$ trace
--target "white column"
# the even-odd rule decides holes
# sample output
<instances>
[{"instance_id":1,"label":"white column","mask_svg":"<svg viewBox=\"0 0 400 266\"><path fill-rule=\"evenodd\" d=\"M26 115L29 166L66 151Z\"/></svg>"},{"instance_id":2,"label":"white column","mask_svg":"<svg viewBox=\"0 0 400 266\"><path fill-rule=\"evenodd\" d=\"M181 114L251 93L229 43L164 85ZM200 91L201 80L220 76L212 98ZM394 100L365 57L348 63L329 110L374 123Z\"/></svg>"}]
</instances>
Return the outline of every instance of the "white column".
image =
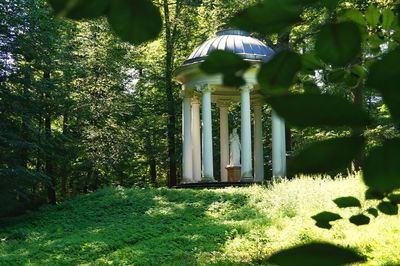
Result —
<instances>
[{"instance_id":1,"label":"white column","mask_svg":"<svg viewBox=\"0 0 400 266\"><path fill-rule=\"evenodd\" d=\"M203 173L203 181L214 181L213 168L213 159L212 136L212 125L211 102L211 88L207 86L203 88L202 95L202 128L203 144L202 142L203 147L202 151Z\"/></svg>"},{"instance_id":2,"label":"white column","mask_svg":"<svg viewBox=\"0 0 400 266\"><path fill-rule=\"evenodd\" d=\"M255 181L259 182L263 182L264 180L264 164L263 141L262 118L262 107L260 103L255 103L254 106L254 163L255 177Z\"/></svg>"},{"instance_id":3,"label":"white column","mask_svg":"<svg viewBox=\"0 0 400 266\"><path fill-rule=\"evenodd\" d=\"M228 108L226 104L227 103L221 103L219 104L220 116L220 159L221 163L220 165L221 177L221 181L223 182L227 182L228 180L228 176L227 169L225 168L229 163L229 136L228 115Z\"/></svg>"},{"instance_id":4,"label":"white column","mask_svg":"<svg viewBox=\"0 0 400 266\"><path fill-rule=\"evenodd\" d=\"M192 157L192 135L191 137L192 125L191 100L190 96L185 94L183 100L182 106L183 108L182 112L183 116L182 120L183 126L183 135L182 133L183 141L183 160L182 158L183 166L183 170L182 183L189 183L193 182Z\"/></svg>"},{"instance_id":5,"label":"white column","mask_svg":"<svg viewBox=\"0 0 400 266\"><path fill-rule=\"evenodd\" d=\"M251 133L251 123L250 100L250 92L251 86L242 86L241 89L241 169L242 181L253 181L252 164L252 154Z\"/></svg>"},{"instance_id":6,"label":"white column","mask_svg":"<svg viewBox=\"0 0 400 266\"><path fill-rule=\"evenodd\" d=\"M199 113L200 104L199 100L196 95L193 97L192 106L192 142L193 164L193 176L194 182L200 182L201 180L201 150L200 127L200 111Z\"/></svg>"},{"instance_id":7,"label":"white column","mask_svg":"<svg viewBox=\"0 0 400 266\"><path fill-rule=\"evenodd\" d=\"M272 172L274 178L282 178L286 176L286 149L285 128L285 123L282 117L281 117L272 109Z\"/></svg>"}]
</instances>

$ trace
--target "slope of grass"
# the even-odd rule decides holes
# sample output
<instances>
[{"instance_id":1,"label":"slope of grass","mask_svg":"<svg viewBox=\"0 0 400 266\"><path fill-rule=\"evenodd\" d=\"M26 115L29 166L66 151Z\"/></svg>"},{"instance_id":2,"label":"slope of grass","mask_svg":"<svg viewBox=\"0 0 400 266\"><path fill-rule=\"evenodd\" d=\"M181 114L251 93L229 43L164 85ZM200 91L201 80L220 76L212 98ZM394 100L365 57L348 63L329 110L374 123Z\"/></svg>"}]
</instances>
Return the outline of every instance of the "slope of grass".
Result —
<instances>
[{"instance_id":1,"label":"slope of grass","mask_svg":"<svg viewBox=\"0 0 400 266\"><path fill-rule=\"evenodd\" d=\"M339 210L331 200L337 197L344 196L355 196L362 199L364 187L357 176L337 180L304 178L277 183L269 188L258 186L212 190L125 189L121 188L107 188L92 194L78 197L54 207L46 207L38 212L29 214L19 218L0 222L0 265L213 265L257 265L274 252L282 248L315 240L332 242L336 244L352 247L369 258L367 265L394 265L400 263L400 216L381 216L372 220L370 225L357 227L345 221L337 221L331 230L316 228L310 216L324 210L339 212L343 217L349 217L356 210ZM368 208L370 203L364 203L363 208Z\"/></svg>"}]
</instances>

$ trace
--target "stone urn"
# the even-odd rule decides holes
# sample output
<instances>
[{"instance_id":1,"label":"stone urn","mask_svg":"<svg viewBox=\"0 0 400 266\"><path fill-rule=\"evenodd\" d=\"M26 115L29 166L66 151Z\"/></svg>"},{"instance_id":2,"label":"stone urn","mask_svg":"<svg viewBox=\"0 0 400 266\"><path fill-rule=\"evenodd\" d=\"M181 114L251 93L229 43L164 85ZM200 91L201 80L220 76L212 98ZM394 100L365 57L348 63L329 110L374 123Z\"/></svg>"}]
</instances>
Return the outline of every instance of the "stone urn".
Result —
<instances>
[{"instance_id":1,"label":"stone urn","mask_svg":"<svg viewBox=\"0 0 400 266\"><path fill-rule=\"evenodd\" d=\"M237 166L227 165L226 168L228 172L228 182L240 182L241 178L241 166Z\"/></svg>"}]
</instances>

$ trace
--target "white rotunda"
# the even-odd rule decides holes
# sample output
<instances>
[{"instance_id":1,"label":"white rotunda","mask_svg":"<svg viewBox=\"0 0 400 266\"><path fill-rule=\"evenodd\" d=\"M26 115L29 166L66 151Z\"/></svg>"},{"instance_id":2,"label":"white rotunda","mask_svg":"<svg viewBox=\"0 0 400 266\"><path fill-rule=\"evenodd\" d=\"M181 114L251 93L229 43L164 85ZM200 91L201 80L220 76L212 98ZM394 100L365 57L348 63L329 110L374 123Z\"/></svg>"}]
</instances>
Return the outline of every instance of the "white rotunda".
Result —
<instances>
[{"instance_id":1,"label":"white rotunda","mask_svg":"<svg viewBox=\"0 0 400 266\"><path fill-rule=\"evenodd\" d=\"M228 182L228 173L226 168L229 164L229 134L230 130L228 124L228 108L231 103L240 102L241 114L241 128L240 137L241 149L240 153L241 161L240 169L241 175L240 182L264 182L263 130L262 111L263 101L257 81L257 75L261 62L268 62L275 52L259 40L251 37L249 33L239 30L224 30L218 32L216 37L205 42L198 47L181 66L175 70L175 77L182 86L183 107L182 130L183 148L182 183L214 182L212 121L211 104L216 103L219 108L220 122L220 160L221 182ZM206 57L214 50L222 50L236 53L251 63L251 67L244 74L246 85L239 88L228 87L223 85L223 78L221 74L210 75L203 72L199 67ZM272 110L272 175L276 178L284 177L286 173L286 158L285 125L284 120ZM253 121L251 114L253 108ZM252 128L254 131L252 140Z\"/></svg>"}]
</instances>

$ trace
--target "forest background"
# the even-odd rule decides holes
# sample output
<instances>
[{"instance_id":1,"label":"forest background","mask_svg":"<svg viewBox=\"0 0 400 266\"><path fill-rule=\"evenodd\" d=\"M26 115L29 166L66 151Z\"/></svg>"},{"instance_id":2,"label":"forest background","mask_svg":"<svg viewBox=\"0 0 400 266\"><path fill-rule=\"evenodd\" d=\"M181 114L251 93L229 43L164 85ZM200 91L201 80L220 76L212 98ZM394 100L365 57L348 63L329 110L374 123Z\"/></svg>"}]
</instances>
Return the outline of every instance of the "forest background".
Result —
<instances>
[{"instance_id":1,"label":"forest background","mask_svg":"<svg viewBox=\"0 0 400 266\"><path fill-rule=\"evenodd\" d=\"M251 5L254 1L219 0L215 1L152 1L162 12L163 30L156 40L140 45L129 44L116 37L105 19L74 21L55 17L45 0L4 0L0 5L0 200L0 216L18 214L29 208L35 208L47 202L53 203L78 194L93 191L105 186L174 186L180 179L180 159L181 118L180 87L173 79L173 70L185 60L197 45L215 35L216 31L227 27L226 23L240 10ZM367 151L389 138L397 137L399 125L391 119L388 108L376 92L363 86L369 64L388 50L398 46L399 32L387 30L398 24L397 17L400 10L398 1L343 1L332 9L322 6L307 9L302 16L302 21L286 32L278 34L255 35L276 51L289 48L307 57L306 71L298 76L291 91L338 95L363 106L375 121L362 133L368 137ZM350 19L358 23L369 23L363 44L363 55L357 64L349 67L326 67L308 51L313 51L316 34L323 22L338 19ZM310 142L351 134L351 129L326 127L322 128L307 128L287 127L288 157L296 154ZM270 177L270 107L266 105L263 111L266 175ZM378 11L379 26L360 20L373 4ZM230 128L239 126L239 106L231 106ZM218 136L218 108L213 107L214 136ZM215 167L219 165L219 141L215 138L214 145ZM358 170L359 164L355 161L352 169Z\"/></svg>"}]
</instances>

